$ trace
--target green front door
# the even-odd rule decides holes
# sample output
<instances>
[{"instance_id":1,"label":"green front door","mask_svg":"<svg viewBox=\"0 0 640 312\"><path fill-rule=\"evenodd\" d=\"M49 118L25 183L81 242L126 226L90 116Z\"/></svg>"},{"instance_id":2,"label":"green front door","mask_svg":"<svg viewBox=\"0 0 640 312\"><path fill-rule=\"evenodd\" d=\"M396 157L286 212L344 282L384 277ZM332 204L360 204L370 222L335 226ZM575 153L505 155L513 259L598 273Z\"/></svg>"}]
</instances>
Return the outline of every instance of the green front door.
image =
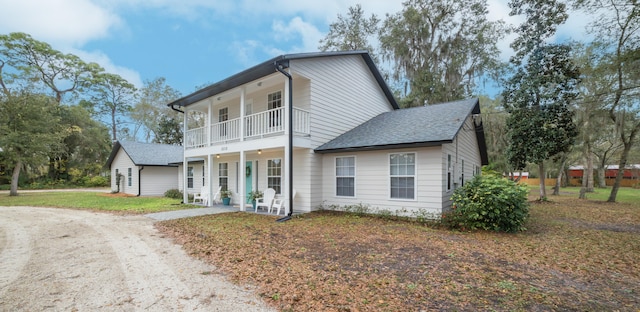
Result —
<instances>
[{"instance_id":1,"label":"green front door","mask_svg":"<svg viewBox=\"0 0 640 312\"><path fill-rule=\"evenodd\" d=\"M252 169L252 161L247 161L246 164L246 172L247 170L246 179L246 190L247 194L246 195L247 201L245 202L250 203L251 203L251 201L249 197L249 195L252 191L252 184L253 186L252 179L253 174Z\"/></svg>"}]
</instances>

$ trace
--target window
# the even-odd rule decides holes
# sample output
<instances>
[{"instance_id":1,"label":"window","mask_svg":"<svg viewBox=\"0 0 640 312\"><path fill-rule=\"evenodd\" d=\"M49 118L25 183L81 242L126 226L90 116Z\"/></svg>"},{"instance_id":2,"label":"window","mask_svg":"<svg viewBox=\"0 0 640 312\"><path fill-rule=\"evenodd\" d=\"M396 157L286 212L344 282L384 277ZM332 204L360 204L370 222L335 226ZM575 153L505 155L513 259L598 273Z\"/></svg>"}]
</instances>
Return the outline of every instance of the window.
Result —
<instances>
[{"instance_id":1,"label":"window","mask_svg":"<svg viewBox=\"0 0 640 312\"><path fill-rule=\"evenodd\" d=\"M219 130L219 134L222 138L223 137L227 135L227 124L223 122L228 121L228 108L224 107L226 108L219 109L218 121L221 124Z\"/></svg>"},{"instance_id":2,"label":"window","mask_svg":"<svg viewBox=\"0 0 640 312\"><path fill-rule=\"evenodd\" d=\"M390 154L390 183L391 199L415 199L415 153L399 153L399 154Z\"/></svg>"},{"instance_id":3,"label":"window","mask_svg":"<svg viewBox=\"0 0 640 312\"><path fill-rule=\"evenodd\" d=\"M268 103L269 127L277 127L281 126L281 122L282 118L281 119L282 110L278 110L278 108L282 107L282 92L278 91L273 93L268 94L268 98L267 103Z\"/></svg>"},{"instance_id":4,"label":"window","mask_svg":"<svg viewBox=\"0 0 640 312\"><path fill-rule=\"evenodd\" d=\"M281 177L282 163L281 159L269 159L267 165L267 187L275 189L277 194L281 194Z\"/></svg>"},{"instance_id":5,"label":"window","mask_svg":"<svg viewBox=\"0 0 640 312\"><path fill-rule=\"evenodd\" d=\"M128 186L132 186L132 168L128 168Z\"/></svg>"},{"instance_id":6,"label":"window","mask_svg":"<svg viewBox=\"0 0 640 312\"><path fill-rule=\"evenodd\" d=\"M448 154L447 161L447 191L451 190L452 184L452 158L450 154Z\"/></svg>"},{"instance_id":7,"label":"window","mask_svg":"<svg viewBox=\"0 0 640 312\"><path fill-rule=\"evenodd\" d=\"M465 170L464 163L464 159L462 159L461 162L461 186L464 186L464 168Z\"/></svg>"},{"instance_id":8,"label":"window","mask_svg":"<svg viewBox=\"0 0 640 312\"><path fill-rule=\"evenodd\" d=\"M352 157L336 157L336 196L340 196L355 197L355 157L351 156Z\"/></svg>"},{"instance_id":9,"label":"window","mask_svg":"<svg viewBox=\"0 0 640 312\"><path fill-rule=\"evenodd\" d=\"M228 190L228 163L219 163L219 173L218 171L219 177L219 186L224 190Z\"/></svg>"},{"instance_id":10,"label":"window","mask_svg":"<svg viewBox=\"0 0 640 312\"><path fill-rule=\"evenodd\" d=\"M202 185L204 188L205 184L205 167L203 164L202 169Z\"/></svg>"},{"instance_id":11,"label":"window","mask_svg":"<svg viewBox=\"0 0 640 312\"><path fill-rule=\"evenodd\" d=\"M194 170L191 166L187 168L187 188L192 189L194 186L194 182L193 178L194 174Z\"/></svg>"}]
</instances>

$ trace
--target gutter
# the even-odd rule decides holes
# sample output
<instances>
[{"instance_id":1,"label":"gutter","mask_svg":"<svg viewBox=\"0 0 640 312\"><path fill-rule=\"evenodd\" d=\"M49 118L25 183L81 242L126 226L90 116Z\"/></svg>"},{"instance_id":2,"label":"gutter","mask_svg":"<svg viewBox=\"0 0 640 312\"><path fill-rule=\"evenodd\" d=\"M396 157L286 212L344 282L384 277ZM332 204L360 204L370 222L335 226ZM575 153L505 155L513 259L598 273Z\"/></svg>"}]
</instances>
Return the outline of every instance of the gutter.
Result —
<instances>
[{"instance_id":1,"label":"gutter","mask_svg":"<svg viewBox=\"0 0 640 312\"><path fill-rule=\"evenodd\" d=\"M276 222L282 222L290 220L292 215L293 209L293 99L292 94L293 90L292 85L292 78L291 74L284 70L285 66L278 61L274 61L275 69L287 77L289 81L288 95L289 95L288 119L289 127L288 141L289 147L288 163L289 165L288 176L289 184L288 182L289 206L289 213L285 216L276 220Z\"/></svg>"},{"instance_id":2,"label":"gutter","mask_svg":"<svg viewBox=\"0 0 640 312\"><path fill-rule=\"evenodd\" d=\"M141 195L141 171L145 168L144 166L140 166L138 172L138 194L135 196L140 197Z\"/></svg>"}]
</instances>

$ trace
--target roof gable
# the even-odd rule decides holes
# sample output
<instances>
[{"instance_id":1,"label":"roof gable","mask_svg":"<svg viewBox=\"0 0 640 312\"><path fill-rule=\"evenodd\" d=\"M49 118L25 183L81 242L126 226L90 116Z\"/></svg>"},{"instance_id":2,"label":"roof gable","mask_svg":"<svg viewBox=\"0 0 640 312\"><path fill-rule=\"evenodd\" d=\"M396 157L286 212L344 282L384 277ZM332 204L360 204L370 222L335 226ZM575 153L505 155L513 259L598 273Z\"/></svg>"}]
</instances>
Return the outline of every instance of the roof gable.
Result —
<instances>
[{"instance_id":1,"label":"roof gable","mask_svg":"<svg viewBox=\"0 0 640 312\"><path fill-rule=\"evenodd\" d=\"M380 114L359 126L318 147L315 151L321 153L337 152L348 150L368 150L424 146L434 146L452 142L462 127L466 119L472 114L480 114L479 100L476 98L465 100L397 110ZM484 134L480 143L481 155L486 153L486 148L484 142ZM480 134L477 139L480 141Z\"/></svg>"},{"instance_id":2,"label":"roof gable","mask_svg":"<svg viewBox=\"0 0 640 312\"><path fill-rule=\"evenodd\" d=\"M298 59L308 59L335 56L341 56L360 55L363 59L390 103L394 109L398 109L399 107L391 91L367 51L354 51L322 52L291 54L283 55L273 58L213 84L167 104L171 108L188 106L207 98L224 92L240 86L260 78L267 76L276 72L276 68L279 64L285 68L289 68L289 62Z\"/></svg>"},{"instance_id":3,"label":"roof gable","mask_svg":"<svg viewBox=\"0 0 640 312\"><path fill-rule=\"evenodd\" d=\"M122 148L123 150L133 162L136 166L175 166L174 163L183 162L183 147L179 146L163 144L144 143L127 141L115 141L112 151L107 162L106 167L110 167L118 151Z\"/></svg>"}]
</instances>

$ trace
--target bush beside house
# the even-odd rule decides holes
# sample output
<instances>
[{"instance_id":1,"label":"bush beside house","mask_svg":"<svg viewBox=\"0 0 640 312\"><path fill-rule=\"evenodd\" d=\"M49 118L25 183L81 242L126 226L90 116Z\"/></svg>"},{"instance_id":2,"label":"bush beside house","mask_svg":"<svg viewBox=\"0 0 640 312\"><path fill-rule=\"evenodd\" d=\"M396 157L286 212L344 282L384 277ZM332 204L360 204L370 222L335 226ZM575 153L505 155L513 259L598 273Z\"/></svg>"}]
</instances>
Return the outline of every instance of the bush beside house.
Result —
<instances>
[{"instance_id":1,"label":"bush beside house","mask_svg":"<svg viewBox=\"0 0 640 312\"><path fill-rule=\"evenodd\" d=\"M526 230L524 224L529 215L529 208L527 197L529 191L527 186L519 184L497 175L488 174L482 176L478 176L455 191L452 197L453 203L452 209L448 212L443 214L442 219L443 224L453 229L468 230L474 230L479 229L500 232L514 232Z\"/></svg>"}]
</instances>

